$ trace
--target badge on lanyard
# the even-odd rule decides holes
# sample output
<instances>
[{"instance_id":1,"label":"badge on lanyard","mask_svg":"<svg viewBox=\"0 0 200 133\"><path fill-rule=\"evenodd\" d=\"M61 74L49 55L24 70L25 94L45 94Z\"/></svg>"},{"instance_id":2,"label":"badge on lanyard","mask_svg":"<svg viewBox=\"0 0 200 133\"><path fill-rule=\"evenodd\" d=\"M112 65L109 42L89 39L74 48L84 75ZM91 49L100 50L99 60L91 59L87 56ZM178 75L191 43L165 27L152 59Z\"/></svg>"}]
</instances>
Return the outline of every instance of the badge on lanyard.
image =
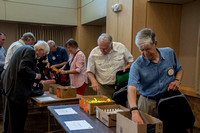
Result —
<instances>
[{"instance_id":1,"label":"badge on lanyard","mask_svg":"<svg viewBox=\"0 0 200 133\"><path fill-rule=\"evenodd\" d=\"M53 55L52 60L56 60L56 57L54 56Z\"/></svg>"},{"instance_id":2,"label":"badge on lanyard","mask_svg":"<svg viewBox=\"0 0 200 133\"><path fill-rule=\"evenodd\" d=\"M175 73L173 68L169 68L167 71L168 76L173 76L174 74Z\"/></svg>"}]
</instances>

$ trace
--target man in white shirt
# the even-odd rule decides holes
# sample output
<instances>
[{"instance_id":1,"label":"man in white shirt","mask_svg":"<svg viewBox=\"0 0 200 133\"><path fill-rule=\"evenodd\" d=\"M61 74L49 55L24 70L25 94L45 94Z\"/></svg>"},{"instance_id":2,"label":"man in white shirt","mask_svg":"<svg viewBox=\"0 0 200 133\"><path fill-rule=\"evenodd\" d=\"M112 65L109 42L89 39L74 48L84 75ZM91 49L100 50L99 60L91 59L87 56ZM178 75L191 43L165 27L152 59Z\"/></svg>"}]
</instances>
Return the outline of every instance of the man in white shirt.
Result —
<instances>
[{"instance_id":1,"label":"man in white shirt","mask_svg":"<svg viewBox=\"0 0 200 133\"><path fill-rule=\"evenodd\" d=\"M6 69L9 63L12 56L17 49L22 46L27 45L33 45L35 43L36 39L34 35L32 34L34 33L28 32L26 33L24 33L20 40L17 41L11 44L7 51L7 53L5 61L4 69Z\"/></svg>"},{"instance_id":2,"label":"man in white shirt","mask_svg":"<svg viewBox=\"0 0 200 133\"><path fill-rule=\"evenodd\" d=\"M122 43L118 42L112 42L112 37L108 34L104 33L103 32L98 39L98 46L93 49L90 54L88 59L87 72L92 85L93 90L97 92L97 94L102 95L104 95L110 98L111 98L114 91L114 87L116 80L116 73L121 70L125 71L126 69L130 67L133 61L133 57L129 51Z\"/></svg>"}]
</instances>

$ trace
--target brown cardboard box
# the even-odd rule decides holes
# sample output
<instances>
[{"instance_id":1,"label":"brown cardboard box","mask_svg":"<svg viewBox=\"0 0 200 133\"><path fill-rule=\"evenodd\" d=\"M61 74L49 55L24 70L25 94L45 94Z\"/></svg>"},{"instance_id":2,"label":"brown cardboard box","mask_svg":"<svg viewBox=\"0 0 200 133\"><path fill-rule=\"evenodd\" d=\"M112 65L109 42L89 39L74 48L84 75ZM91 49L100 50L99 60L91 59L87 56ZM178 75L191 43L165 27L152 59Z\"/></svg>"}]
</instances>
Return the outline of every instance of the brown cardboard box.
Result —
<instances>
[{"instance_id":1,"label":"brown cardboard box","mask_svg":"<svg viewBox=\"0 0 200 133\"><path fill-rule=\"evenodd\" d=\"M114 126L116 126L116 113L117 113L116 109L118 109L122 111L129 111L129 109L124 107L120 105L103 105L101 106L96 106L96 118L97 118L107 126L109 127Z\"/></svg>"},{"instance_id":2,"label":"brown cardboard box","mask_svg":"<svg viewBox=\"0 0 200 133\"><path fill-rule=\"evenodd\" d=\"M163 124L161 120L160 122L160 120L145 113L142 113L140 110L140 113L142 117L145 122L144 124L138 124L134 122L131 120L131 116L129 111L124 111L126 112L121 112L117 113L117 125L116 132L119 133L145 133L149 132L154 133L163 133Z\"/></svg>"},{"instance_id":3,"label":"brown cardboard box","mask_svg":"<svg viewBox=\"0 0 200 133\"><path fill-rule=\"evenodd\" d=\"M49 93L57 95L57 90L58 86L61 86L58 84L50 84L49 87Z\"/></svg>"},{"instance_id":4,"label":"brown cardboard box","mask_svg":"<svg viewBox=\"0 0 200 133\"><path fill-rule=\"evenodd\" d=\"M41 82L43 86L43 90L45 91L49 91L49 85L51 84L55 84L57 82L54 80L41 80Z\"/></svg>"},{"instance_id":5,"label":"brown cardboard box","mask_svg":"<svg viewBox=\"0 0 200 133\"><path fill-rule=\"evenodd\" d=\"M85 96L81 97L80 101L79 102L80 107L84 109L84 111L88 113L89 114L96 114L96 106L105 105L111 105L116 103L111 99L110 100L110 102L106 102L94 103L89 103L88 101L94 100L95 97L96 99L102 101L100 100L106 101L104 100L110 99L108 97L101 95L92 95L88 96Z\"/></svg>"},{"instance_id":6,"label":"brown cardboard box","mask_svg":"<svg viewBox=\"0 0 200 133\"><path fill-rule=\"evenodd\" d=\"M69 98L76 97L76 88L71 86L63 86L59 85L61 86L57 86L57 97L62 98Z\"/></svg>"}]
</instances>

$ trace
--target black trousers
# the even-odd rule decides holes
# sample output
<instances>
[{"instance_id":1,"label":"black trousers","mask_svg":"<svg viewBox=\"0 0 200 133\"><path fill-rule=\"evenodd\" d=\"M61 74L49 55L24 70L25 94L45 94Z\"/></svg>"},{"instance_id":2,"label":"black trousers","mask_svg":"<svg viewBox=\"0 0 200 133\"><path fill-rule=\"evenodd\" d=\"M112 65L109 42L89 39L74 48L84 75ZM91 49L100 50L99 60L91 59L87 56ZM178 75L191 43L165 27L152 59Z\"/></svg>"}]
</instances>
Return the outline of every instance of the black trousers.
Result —
<instances>
[{"instance_id":1,"label":"black trousers","mask_svg":"<svg viewBox=\"0 0 200 133\"><path fill-rule=\"evenodd\" d=\"M24 105L19 104L14 102L6 97L4 98L6 98L4 102L5 102L4 114L3 123L3 133L22 133L24 132L24 128L27 115L28 111L27 107L27 103Z\"/></svg>"}]
</instances>

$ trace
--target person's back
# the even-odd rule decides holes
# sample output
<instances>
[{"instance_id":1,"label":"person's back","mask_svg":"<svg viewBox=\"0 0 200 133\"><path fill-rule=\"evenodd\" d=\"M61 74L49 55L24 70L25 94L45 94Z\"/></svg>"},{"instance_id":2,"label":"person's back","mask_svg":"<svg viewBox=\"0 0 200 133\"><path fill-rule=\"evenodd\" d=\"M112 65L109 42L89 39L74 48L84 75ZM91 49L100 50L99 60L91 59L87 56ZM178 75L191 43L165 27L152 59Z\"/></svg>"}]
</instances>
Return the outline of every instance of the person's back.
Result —
<instances>
[{"instance_id":1,"label":"person's back","mask_svg":"<svg viewBox=\"0 0 200 133\"><path fill-rule=\"evenodd\" d=\"M35 61L34 60L35 53L32 47L30 46L23 46L16 50L13 55L8 66L7 65L8 70L7 68L3 74L2 73L3 81L3 87L6 94L6 95L10 97L13 101L21 103L26 102L26 99L30 96L31 90L28 92L23 89L32 88L33 79L35 78L35 73L28 69L31 69L35 70L36 67ZM22 93L21 92L24 92L25 97L21 97L18 95ZM26 60L27 64L26 65L19 63L23 61L24 61ZM25 66L30 63L33 64L35 64L35 65L30 65L29 67L31 68L28 68ZM16 89L19 88L21 89Z\"/></svg>"},{"instance_id":2,"label":"person's back","mask_svg":"<svg viewBox=\"0 0 200 133\"><path fill-rule=\"evenodd\" d=\"M22 46L27 45L33 45L36 40L34 36L31 32L26 32L28 33L24 33L21 39L11 44L7 51L7 53L5 61L4 69L6 69L12 57L12 56L17 49Z\"/></svg>"}]
</instances>

